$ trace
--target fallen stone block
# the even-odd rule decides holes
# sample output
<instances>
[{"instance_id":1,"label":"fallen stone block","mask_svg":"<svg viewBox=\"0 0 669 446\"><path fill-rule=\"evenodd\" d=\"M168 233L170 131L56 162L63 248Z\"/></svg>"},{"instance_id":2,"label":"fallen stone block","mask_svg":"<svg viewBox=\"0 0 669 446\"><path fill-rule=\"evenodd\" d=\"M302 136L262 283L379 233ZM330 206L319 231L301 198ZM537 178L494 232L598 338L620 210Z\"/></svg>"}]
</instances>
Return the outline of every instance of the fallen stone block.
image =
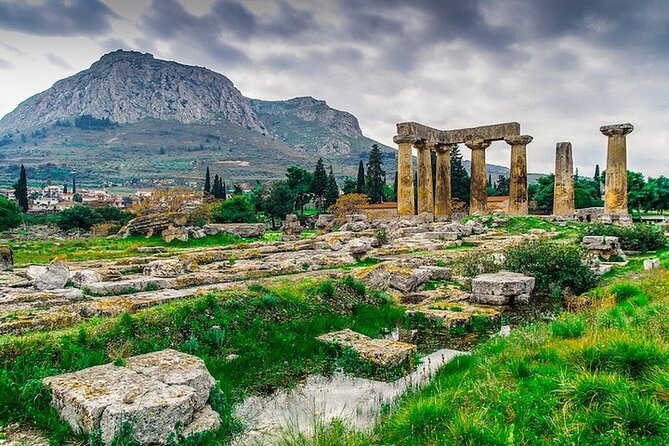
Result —
<instances>
[{"instance_id":1,"label":"fallen stone block","mask_svg":"<svg viewBox=\"0 0 669 446\"><path fill-rule=\"evenodd\" d=\"M243 238L258 238L263 236L267 226L263 223L230 223L228 224L207 224L202 228L206 235L216 235L220 233L226 233Z\"/></svg>"},{"instance_id":2,"label":"fallen stone block","mask_svg":"<svg viewBox=\"0 0 669 446\"><path fill-rule=\"evenodd\" d=\"M76 285L80 287L84 285L100 282L103 280L101 275L97 272L93 270L82 270L71 273L70 280Z\"/></svg>"},{"instance_id":3,"label":"fallen stone block","mask_svg":"<svg viewBox=\"0 0 669 446\"><path fill-rule=\"evenodd\" d=\"M483 274L476 277L472 280L472 296L473 300L481 304L496 305L506 305L512 303L516 297L519 301L527 301L535 285L535 278L517 273L503 271L498 273Z\"/></svg>"},{"instance_id":4,"label":"fallen stone block","mask_svg":"<svg viewBox=\"0 0 669 446\"><path fill-rule=\"evenodd\" d=\"M374 339L349 329L345 329L340 331L328 333L320 336L317 339L321 341L335 344L344 348L350 348L360 355L361 358L379 367L386 368L392 368L398 366L411 360L412 356L416 351L416 346L408 343L386 339Z\"/></svg>"},{"instance_id":5,"label":"fallen stone block","mask_svg":"<svg viewBox=\"0 0 669 446\"><path fill-rule=\"evenodd\" d=\"M221 424L217 414L206 404L214 381L201 359L171 350L166 350L127 359L127 367L108 364L44 379L44 383L51 389L53 405L63 420L69 424L76 433L87 434L99 432L104 444L110 444L126 424L130 425L132 436L141 445L166 445L171 437L181 435L185 436L218 428Z\"/></svg>"},{"instance_id":6,"label":"fallen stone block","mask_svg":"<svg viewBox=\"0 0 669 446\"><path fill-rule=\"evenodd\" d=\"M454 241L458 240L459 234L458 232L442 231L432 231L428 232L422 233L422 237L429 240L439 240Z\"/></svg>"},{"instance_id":7,"label":"fallen stone block","mask_svg":"<svg viewBox=\"0 0 669 446\"><path fill-rule=\"evenodd\" d=\"M659 259L657 258L653 258L655 259L645 259L643 263L644 267L644 270L651 270L660 268L661 264Z\"/></svg>"},{"instance_id":8,"label":"fallen stone block","mask_svg":"<svg viewBox=\"0 0 669 446\"><path fill-rule=\"evenodd\" d=\"M51 290L64 288L70 276L69 266L65 260L59 259L55 259L46 267L46 271L38 275L34 280L33 285L36 290Z\"/></svg>"}]
</instances>

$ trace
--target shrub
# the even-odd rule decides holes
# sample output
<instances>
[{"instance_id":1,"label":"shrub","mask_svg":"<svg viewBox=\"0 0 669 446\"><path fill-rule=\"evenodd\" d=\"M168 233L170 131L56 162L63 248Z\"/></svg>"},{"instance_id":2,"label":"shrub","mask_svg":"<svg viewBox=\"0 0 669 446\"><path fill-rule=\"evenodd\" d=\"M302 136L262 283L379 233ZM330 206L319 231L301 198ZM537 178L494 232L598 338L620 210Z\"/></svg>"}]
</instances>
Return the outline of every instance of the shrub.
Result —
<instances>
[{"instance_id":1,"label":"shrub","mask_svg":"<svg viewBox=\"0 0 669 446\"><path fill-rule=\"evenodd\" d=\"M214 221L221 223L252 223L257 221L255 207L251 201L246 197L242 195L236 195L222 202L214 211Z\"/></svg>"},{"instance_id":2,"label":"shrub","mask_svg":"<svg viewBox=\"0 0 669 446\"><path fill-rule=\"evenodd\" d=\"M549 242L531 242L511 247L506 252L505 266L508 270L533 276L536 278L536 290L548 292L555 288L568 289L574 293L582 293L594 287L597 283L598 279L588 266L582 262L582 249L576 246Z\"/></svg>"},{"instance_id":3,"label":"shrub","mask_svg":"<svg viewBox=\"0 0 669 446\"><path fill-rule=\"evenodd\" d=\"M55 221L58 227L63 230L77 229L89 230L91 226L104 220L100 213L93 209L88 207L78 205L61 211L56 217Z\"/></svg>"},{"instance_id":4,"label":"shrub","mask_svg":"<svg viewBox=\"0 0 669 446\"><path fill-rule=\"evenodd\" d=\"M615 298L617 303L620 303L631 298L637 297L642 295L643 293L640 288L634 285L626 283L622 283L612 286L610 289L611 294L613 294Z\"/></svg>"},{"instance_id":5,"label":"shrub","mask_svg":"<svg viewBox=\"0 0 669 446\"><path fill-rule=\"evenodd\" d=\"M625 250L646 252L656 250L667 246L668 241L661 227L647 224L637 224L630 226L619 226L600 224L592 224L586 226L582 235L614 236L620 238L621 247Z\"/></svg>"},{"instance_id":6,"label":"shrub","mask_svg":"<svg viewBox=\"0 0 669 446\"><path fill-rule=\"evenodd\" d=\"M0 231L4 231L8 229L16 228L21 224L23 220L21 211L19 207L15 202L3 197L0 197Z\"/></svg>"},{"instance_id":7,"label":"shrub","mask_svg":"<svg viewBox=\"0 0 669 446\"><path fill-rule=\"evenodd\" d=\"M117 222L123 225L127 223L132 217L132 214L123 211L116 207L107 205L107 206L97 209L97 211L105 222Z\"/></svg>"},{"instance_id":8,"label":"shrub","mask_svg":"<svg viewBox=\"0 0 669 446\"><path fill-rule=\"evenodd\" d=\"M584 406L591 406L597 404L604 404L610 402L613 397L625 393L627 389L627 383L622 379L614 375L582 373L584 374L567 384L565 389L572 399Z\"/></svg>"},{"instance_id":9,"label":"shrub","mask_svg":"<svg viewBox=\"0 0 669 446\"><path fill-rule=\"evenodd\" d=\"M343 224L346 220L347 215L359 212L360 208L370 202L370 198L363 194L351 193L353 194L345 194L338 198L334 205L330 206L330 211L334 214L337 224Z\"/></svg>"}]
</instances>

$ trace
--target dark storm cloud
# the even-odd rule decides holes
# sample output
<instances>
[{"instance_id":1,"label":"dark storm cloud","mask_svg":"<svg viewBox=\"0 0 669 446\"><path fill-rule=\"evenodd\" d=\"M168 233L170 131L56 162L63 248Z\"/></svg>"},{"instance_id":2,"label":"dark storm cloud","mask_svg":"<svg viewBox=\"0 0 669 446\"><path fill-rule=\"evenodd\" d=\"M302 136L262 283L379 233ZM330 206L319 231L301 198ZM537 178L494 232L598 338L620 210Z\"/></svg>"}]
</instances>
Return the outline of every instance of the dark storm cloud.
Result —
<instances>
[{"instance_id":1,"label":"dark storm cloud","mask_svg":"<svg viewBox=\"0 0 669 446\"><path fill-rule=\"evenodd\" d=\"M48 36L92 35L104 34L110 30L110 19L117 16L113 11L99 0L46 0L37 4L28 3L22 0L8 0L0 2L0 28L30 34Z\"/></svg>"}]
</instances>

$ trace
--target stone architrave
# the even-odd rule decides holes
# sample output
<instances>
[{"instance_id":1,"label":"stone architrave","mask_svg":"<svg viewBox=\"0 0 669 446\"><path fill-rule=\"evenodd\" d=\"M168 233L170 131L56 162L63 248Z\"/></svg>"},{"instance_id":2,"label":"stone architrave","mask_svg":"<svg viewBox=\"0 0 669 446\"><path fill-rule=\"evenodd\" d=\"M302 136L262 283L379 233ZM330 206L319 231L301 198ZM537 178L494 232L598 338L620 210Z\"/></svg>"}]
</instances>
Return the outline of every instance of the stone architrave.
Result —
<instances>
[{"instance_id":1,"label":"stone architrave","mask_svg":"<svg viewBox=\"0 0 669 446\"><path fill-rule=\"evenodd\" d=\"M418 152L417 177L418 194L418 214L430 214L434 213L434 189L432 175L432 167L431 152L435 144L431 143L417 143L416 145Z\"/></svg>"},{"instance_id":2,"label":"stone architrave","mask_svg":"<svg viewBox=\"0 0 669 446\"><path fill-rule=\"evenodd\" d=\"M441 144L456 144L479 139L490 141L502 140L509 136L520 134L520 123L514 122L504 123L467 128L450 130L440 130L414 122L403 122L397 124L397 134L401 137L409 137L415 140L435 141Z\"/></svg>"},{"instance_id":3,"label":"stone architrave","mask_svg":"<svg viewBox=\"0 0 669 446\"><path fill-rule=\"evenodd\" d=\"M605 203L605 214L614 215L628 214L627 164L626 135L630 133L634 130L634 126L628 122L624 124L608 125L600 127L600 132L608 137L607 157Z\"/></svg>"},{"instance_id":4,"label":"stone architrave","mask_svg":"<svg viewBox=\"0 0 669 446\"><path fill-rule=\"evenodd\" d=\"M434 214L438 217L450 217L452 214L451 195L452 197L451 178L451 159L450 154L453 149L457 147L457 144L449 145L442 145L440 144L435 146L436 156L436 178L434 204Z\"/></svg>"},{"instance_id":5,"label":"stone architrave","mask_svg":"<svg viewBox=\"0 0 669 446\"><path fill-rule=\"evenodd\" d=\"M466 141L465 144L472 152L471 159L471 174L470 197L470 214L487 214L487 188L486 161L485 150L490 146L491 141L480 140Z\"/></svg>"},{"instance_id":6,"label":"stone architrave","mask_svg":"<svg viewBox=\"0 0 669 446\"><path fill-rule=\"evenodd\" d=\"M415 139L408 137L396 136L393 141L398 144L398 178L397 207L398 215L402 216L409 215L414 215L415 211L414 194L413 167L413 160L412 149Z\"/></svg>"},{"instance_id":7,"label":"stone architrave","mask_svg":"<svg viewBox=\"0 0 669 446\"><path fill-rule=\"evenodd\" d=\"M528 206L527 164L526 146L534 139L528 135L519 135L505 138L505 140L511 147L510 179L509 188L509 198L508 215L528 215L529 211Z\"/></svg>"},{"instance_id":8,"label":"stone architrave","mask_svg":"<svg viewBox=\"0 0 669 446\"><path fill-rule=\"evenodd\" d=\"M557 216L575 216L574 186L572 146L570 142L559 142L556 146L556 155L555 174L554 195L553 214Z\"/></svg>"}]
</instances>

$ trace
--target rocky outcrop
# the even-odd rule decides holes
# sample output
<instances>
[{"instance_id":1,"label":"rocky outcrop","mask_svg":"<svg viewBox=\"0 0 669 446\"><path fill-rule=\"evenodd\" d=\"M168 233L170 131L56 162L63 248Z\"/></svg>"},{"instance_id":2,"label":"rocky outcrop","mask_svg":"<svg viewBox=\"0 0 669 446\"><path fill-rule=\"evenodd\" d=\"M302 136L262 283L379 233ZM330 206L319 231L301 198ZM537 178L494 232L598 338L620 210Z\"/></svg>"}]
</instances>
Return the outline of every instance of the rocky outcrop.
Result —
<instances>
[{"instance_id":1,"label":"rocky outcrop","mask_svg":"<svg viewBox=\"0 0 669 446\"><path fill-rule=\"evenodd\" d=\"M186 435L218 429L221 421L207 404L211 388L215 382L201 359L172 350L164 351L128 358L124 367L111 364L89 368L78 372L47 378L43 381L52 391L52 403L61 417L76 433L89 434L99 432L104 444L110 444L120 433L123 426L128 422L134 438L140 445L168 445L169 438L179 434Z\"/></svg>"},{"instance_id":2,"label":"rocky outcrop","mask_svg":"<svg viewBox=\"0 0 669 446\"><path fill-rule=\"evenodd\" d=\"M176 121L187 124L211 124L225 120L266 135L267 130L252 108L248 99L242 96L229 79L222 75L201 67L189 66L154 58L151 54L120 50L105 55L88 69L59 81L47 90L26 100L0 121L0 133L52 124L58 120L68 120L84 114L99 118L106 118L115 123L134 123L146 118Z\"/></svg>"},{"instance_id":3,"label":"rocky outcrop","mask_svg":"<svg viewBox=\"0 0 669 446\"><path fill-rule=\"evenodd\" d=\"M65 260L59 259L54 259L46 268L42 273L36 276L33 282L33 285L36 290L52 290L64 288L70 276L69 266Z\"/></svg>"},{"instance_id":4,"label":"rocky outcrop","mask_svg":"<svg viewBox=\"0 0 669 446\"><path fill-rule=\"evenodd\" d=\"M319 234L323 234L328 233L333 231L334 226L335 222L335 218L334 214L320 214L315 224L315 228L317 229Z\"/></svg>"}]
</instances>

